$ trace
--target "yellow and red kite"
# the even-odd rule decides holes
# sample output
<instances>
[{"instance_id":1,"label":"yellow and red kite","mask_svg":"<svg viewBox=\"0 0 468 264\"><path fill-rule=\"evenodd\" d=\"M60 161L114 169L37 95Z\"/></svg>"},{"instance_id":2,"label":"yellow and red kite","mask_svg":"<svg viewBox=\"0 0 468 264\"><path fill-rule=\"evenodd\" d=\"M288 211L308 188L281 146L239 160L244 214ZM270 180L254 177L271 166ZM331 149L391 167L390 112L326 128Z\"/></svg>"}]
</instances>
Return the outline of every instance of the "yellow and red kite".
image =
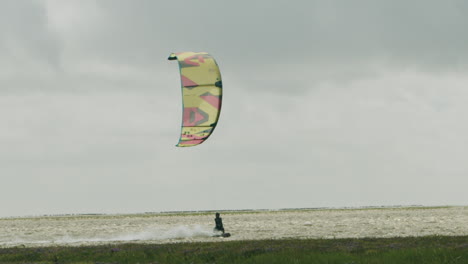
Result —
<instances>
[{"instance_id":1,"label":"yellow and red kite","mask_svg":"<svg viewBox=\"0 0 468 264\"><path fill-rule=\"evenodd\" d=\"M182 87L183 103L183 108L182 129L179 141L176 146L181 147L186 147L199 145L203 142L210 136L217 124L220 114L222 98L222 83L221 76L218 65L212 56L205 52L180 52L170 54L168 60L177 60L179 63Z\"/></svg>"}]
</instances>

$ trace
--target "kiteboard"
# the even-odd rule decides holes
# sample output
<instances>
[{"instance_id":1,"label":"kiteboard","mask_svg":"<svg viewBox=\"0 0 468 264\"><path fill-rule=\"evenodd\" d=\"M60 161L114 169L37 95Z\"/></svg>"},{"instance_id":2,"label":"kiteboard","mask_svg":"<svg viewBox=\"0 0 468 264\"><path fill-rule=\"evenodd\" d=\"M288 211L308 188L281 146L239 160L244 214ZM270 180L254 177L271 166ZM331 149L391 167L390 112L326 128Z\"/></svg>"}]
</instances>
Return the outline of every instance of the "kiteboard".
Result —
<instances>
[{"instance_id":1,"label":"kiteboard","mask_svg":"<svg viewBox=\"0 0 468 264\"><path fill-rule=\"evenodd\" d=\"M229 233L224 233L222 234L216 234L212 236L215 237L223 237L224 238L229 237L232 235Z\"/></svg>"}]
</instances>

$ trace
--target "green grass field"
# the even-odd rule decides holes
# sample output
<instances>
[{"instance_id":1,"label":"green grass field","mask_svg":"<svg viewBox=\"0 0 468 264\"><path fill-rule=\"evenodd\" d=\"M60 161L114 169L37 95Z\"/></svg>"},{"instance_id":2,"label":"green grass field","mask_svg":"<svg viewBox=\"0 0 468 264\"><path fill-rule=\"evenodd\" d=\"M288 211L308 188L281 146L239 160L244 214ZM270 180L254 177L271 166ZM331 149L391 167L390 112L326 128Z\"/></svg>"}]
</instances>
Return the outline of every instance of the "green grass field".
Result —
<instances>
[{"instance_id":1,"label":"green grass field","mask_svg":"<svg viewBox=\"0 0 468 264\"><path fill-rule=\"evenodd\" d=\"M383 264L388 263L438 263L468 263L468 236L445 237L441 236L432 236L428 237L384 238L342 239L308 239L304 240L296 239L245 241L232 241L201 243L151 244L127 244L72 247L0 248L0 263L168 263L218 263L222 264L237 263L326 263L354 264L375 263Z\"/></svg>"}]
</instances>

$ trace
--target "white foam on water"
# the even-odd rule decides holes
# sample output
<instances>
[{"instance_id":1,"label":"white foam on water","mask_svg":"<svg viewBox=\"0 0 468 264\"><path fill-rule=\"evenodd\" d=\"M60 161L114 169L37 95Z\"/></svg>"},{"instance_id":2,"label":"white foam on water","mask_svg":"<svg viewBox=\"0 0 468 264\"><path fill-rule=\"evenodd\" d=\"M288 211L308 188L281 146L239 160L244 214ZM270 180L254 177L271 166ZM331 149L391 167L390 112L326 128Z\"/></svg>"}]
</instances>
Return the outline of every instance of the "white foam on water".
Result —
<instances>
[{"instance_id":1,"label":"white foam on water","mask_svg":"<svg viewBox=\"0 0 468 264\"><path fill-rule=\"evenodd\" d=\"M148 229L143 231L131 233L114 234L109 236L77 236L67 235L52 237L48 239L38 238L40 237L23 238L17 237L9 241L0 241L0 246L31 245L50 245L77 244L100 243L110 242L151 241L174 240L180 240L194 238L206 238L211 237L214 235L213 231L206 227L199 225L190 226L182 225L167 229Z\"/></svg>"},{"instance_id":2,"label":"white foam on water","mask_svg":"<svg viewBox=\"0 0 468 264\"><path fill-rule=\"evenodd\" d=\"M147 230L142 232L130 234L121 235L113 238L112 241L123 241L146 240L158 240L179 239L190 238L205 237L209 237L213 236L213 231L205 227L199 225L189 226L182 225L166 230L157 229L153 230Z\"/></svg>"}]
</instances>

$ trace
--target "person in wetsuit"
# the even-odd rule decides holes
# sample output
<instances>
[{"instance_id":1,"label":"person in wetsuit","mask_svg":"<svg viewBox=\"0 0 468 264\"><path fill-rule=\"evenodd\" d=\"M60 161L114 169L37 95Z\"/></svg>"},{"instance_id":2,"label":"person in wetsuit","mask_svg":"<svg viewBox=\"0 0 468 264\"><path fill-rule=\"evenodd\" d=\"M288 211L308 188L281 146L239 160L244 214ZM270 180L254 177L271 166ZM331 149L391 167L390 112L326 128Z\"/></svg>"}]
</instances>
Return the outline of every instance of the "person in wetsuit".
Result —
<instances>
[{"instance_id":1,"label":"person in wetsuit","mask_svg":"<svg viewBox=\"0 0 468 264\"><path fill-rule=\"evenodd\" d=\"M220 231L224 234L225 232L224 227L222 222L222 218L221 218L219 213L216 213L215 224L214 232L215 231Z\"/></svg>"}]
</instances>

